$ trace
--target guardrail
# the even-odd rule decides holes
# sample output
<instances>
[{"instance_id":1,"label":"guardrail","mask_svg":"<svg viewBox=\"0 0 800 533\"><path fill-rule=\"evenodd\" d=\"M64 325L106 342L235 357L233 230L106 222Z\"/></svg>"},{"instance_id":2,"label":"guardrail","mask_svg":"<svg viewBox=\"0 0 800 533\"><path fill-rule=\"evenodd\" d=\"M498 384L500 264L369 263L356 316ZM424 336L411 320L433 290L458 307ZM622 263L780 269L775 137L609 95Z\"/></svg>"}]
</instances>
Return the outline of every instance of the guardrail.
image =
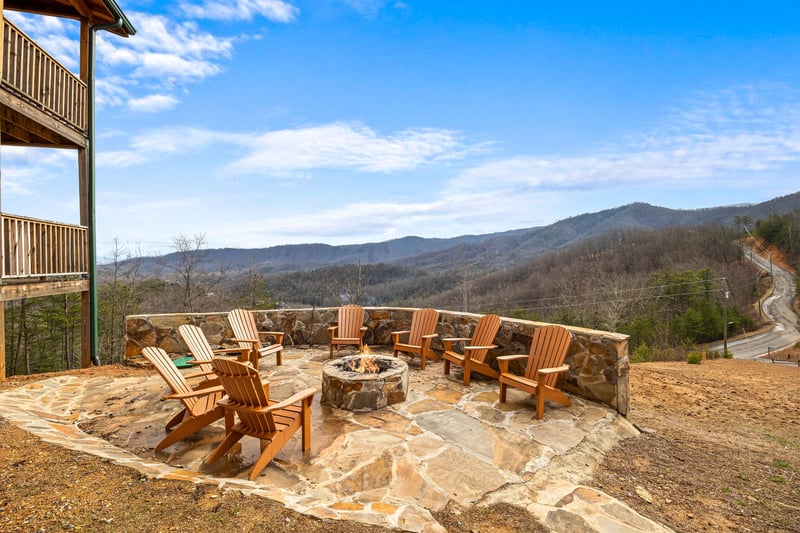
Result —
<instances>
[{"instance_id":1,"label":"guardrail","mask_svg":"<svg viewBox=\"0 0 800 533\"><path fill-rule=\"evenodd\" d=\"M82 131L87 130L87 120L86 111L88 90L87 85L63 66L10 21L3 19L4 33L2 85L30 101L34 104Z\"/></svg>"},{"instance_id":2,"label":"guardrail","mask_svg":"<svg viewBox=\"0 0 800 533\"><path fill-rule=\"evenodd\" d=\"M84 226L70 225L5 214L0 214L2 225L2 235L0 235L2 259L2 279L6 280L45 277L46 276L75 276L88 274L89 269L88 250L88 229Z\"/></svg>"}]
</instances>

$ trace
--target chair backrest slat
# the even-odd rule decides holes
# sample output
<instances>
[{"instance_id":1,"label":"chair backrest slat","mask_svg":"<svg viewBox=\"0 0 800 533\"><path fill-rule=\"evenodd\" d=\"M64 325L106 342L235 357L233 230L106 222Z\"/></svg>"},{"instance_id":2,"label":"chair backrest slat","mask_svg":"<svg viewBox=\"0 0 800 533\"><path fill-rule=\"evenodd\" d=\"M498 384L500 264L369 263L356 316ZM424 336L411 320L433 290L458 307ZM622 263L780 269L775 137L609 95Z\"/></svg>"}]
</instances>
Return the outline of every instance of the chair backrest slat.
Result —
<instances>
[{"instance_id":1,"label":"chair backrest slat","mask_svg":"<svg viewBox=\"0 0 800 533\"><path fill-rule=\"evenodd\" d=\"M204 371L212 371L211 361L214 356L213 350L209 344L204 334L200 328L196 326L187 324L182 324L178 329L179 333L196 361L201 361L208 362L197 366Z\"/></svg>"},{"instance_id":2,"label":"chair backrest slat","mask_svg":"<svg viewBox=\"0 0 800 533\"><path fill-rule=\"evenodd\" d=\"M500 328L501 320L498 315L488 314L480 317L477 323L470 342L470 346L486 346L492 344ZM484 362L489 350L476 350L471 352L471 358L480 362Z\"/></svg>"},{"instance_id":3,"label":"chair backrest slat","mask_svg":"<svg viewBox=\"0 0 800 533\"><path fill-rule=\"evenodd\" d=\"M525 377L536 381L540 379L537 375L538 370L542 368L553 368L562 365L569 349L572 339L570 332L565 328L555 325L549 325L535 329L525 373ZM540 378L545 386L554 386L558 377L557 373Z\"/></svg>"},{"instance_id":4,"label":"chair backrest slat","mask_svg":"<svg viewBox=\"0 0 800 533\"><path fill-rule=\"evenodd\" d=\"M155 347L147 347L143 349L143 355L154 367L167 383L174 393L180 394L192 392L191 388L178 368L174 364L169 356L163 349ZM197 402L198 399L191 397L181 399L185 407L191 412Z\"/></svg>"},{"instance_id":5,"label":"chair backrest slat","mask_svg":"<svg viewBox=\"0 0 800 533\"><path fill-rule=\"evenodd\" d=\"M244 309L234 309L228 313L228 320L235 337L240 339L260 339L257 325L253 313ZM250 348L252 344L245 342L238 342L240 348ZM259 341L259 349L261 346L260 340Z\"/></svg>"},{"instance_id":6,"label":"chair backrest slat","mask_svg":"<svg viewBox=\"0 0 800 533\"><path fill-rule=\"evenodd\" d=\"M241 423L247 428L258 432L275 431L274 419L270 413L254 413L247 408L267 407L269 403L269 383L262 383L261 378L257 371L250 366L234 361L218 358L213 358L212 363L214 372L218 377L228 397L235 405L234 407ZM244 409L235 409L239 405Z\"/></svg>"},{"instance_id":7,"label":"chair backrest slat","mask_svg":"<svg viewBox=\"0 0 800 533\"><path fill-rule=\"evenodd\" d=\"M339 308L338 317L338 331L336 336L339 338L360 338L360 330L364 321L364 309L360 306L356 304L348 304Z\"/></svg>"},{"instance_id":8,"label":"chair backrest slat","mask_svg":"<svg viewBox=\"0 0 800 533\"><path fill-rule=\"evenodd\" d=\"M426 308L414 311L412 318L408 340L409 345L419 346L422 345L422 336L432 334L436 332L436 327L438 322L439 314L435 309Z\"/></svg>"}]
</instances>

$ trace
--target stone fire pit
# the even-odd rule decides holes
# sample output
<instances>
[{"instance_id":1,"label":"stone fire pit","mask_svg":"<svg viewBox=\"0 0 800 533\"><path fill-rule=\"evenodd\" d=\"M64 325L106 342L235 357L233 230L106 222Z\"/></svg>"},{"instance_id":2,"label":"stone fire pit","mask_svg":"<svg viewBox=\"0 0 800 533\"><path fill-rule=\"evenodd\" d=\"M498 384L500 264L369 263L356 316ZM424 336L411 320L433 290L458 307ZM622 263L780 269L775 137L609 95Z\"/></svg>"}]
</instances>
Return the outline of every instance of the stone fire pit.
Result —
<instances>
[{"instance_id":1,"label":"stone fire pit","mask_svg":"<svg viewBox=\"0 0 800 533\"><path fill-rule=\"evenodd\" d=\"M405 400L408 388L408 366L405 361L398 358L387 356L360 354L362 355L347 356L329 361L323 365L322 376L322 403L336 408L354 411L376 410ZM359 367L363 358L373 358L380 372L368 372L360 373L349 368Z\"/></svg>"}]
</instances>

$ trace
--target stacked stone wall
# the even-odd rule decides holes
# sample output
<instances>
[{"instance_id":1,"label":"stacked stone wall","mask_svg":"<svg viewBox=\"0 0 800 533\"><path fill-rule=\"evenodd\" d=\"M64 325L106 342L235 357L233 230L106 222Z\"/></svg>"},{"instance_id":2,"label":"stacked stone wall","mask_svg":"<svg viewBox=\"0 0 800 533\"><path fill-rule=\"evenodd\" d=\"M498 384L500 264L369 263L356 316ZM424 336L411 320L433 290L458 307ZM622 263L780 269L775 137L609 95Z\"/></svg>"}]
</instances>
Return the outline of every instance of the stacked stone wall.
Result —
<instances>
[{"instance_id":1,"label":"stacked stone wall","mask_svg":"<svg viewBox=\"0 0 800 533\"><path fill-rule=\"evenodd\" d=\"M629 412L629 386L628 335L574 327L567 327L574 337L566 359L571 369L560 378L561 387L568 392L609 405L625 416ZM227 313L135 315L126 317L126 333L125 356L133 360L140 358L143 347L157 346L172 354L188 355L188 349L178 333L180 324L194 324L202 329L212 346L231 347L232 332L226 318ZM254 310L259 329L265 331L283 331L285 346L328 345L327 327L336 323L338 308ZM409 329L413 308L374 307L365 309L366 343L370 345L391 345L391 332ZM490 351L488 362L496 368L496 356L528 352L534 329L547 324L504 317L495 342L498 348ZM470 337L479 315L441 310L437 332L440 338L434 340L432 348L441 353L443 337Z\"/></svg>"}]
</instances>

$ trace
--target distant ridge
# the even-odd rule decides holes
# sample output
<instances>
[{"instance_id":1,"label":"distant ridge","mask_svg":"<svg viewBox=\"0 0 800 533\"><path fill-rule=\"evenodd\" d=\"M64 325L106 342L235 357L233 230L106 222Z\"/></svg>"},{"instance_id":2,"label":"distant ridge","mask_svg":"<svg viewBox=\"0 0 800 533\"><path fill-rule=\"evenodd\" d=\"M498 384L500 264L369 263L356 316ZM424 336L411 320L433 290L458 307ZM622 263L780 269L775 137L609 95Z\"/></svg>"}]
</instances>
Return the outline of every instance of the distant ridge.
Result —
<instances>
[{"instance_id":1,"label":"distant ridge","mask_svg":"<svg viewBox=\"0 0 800 533\"><path fill-rule=\"evenodd\" d=\"M644 228L657 229L679 225L690 226L713 222L732 224L735 216L748 217L753 221L766 218L772 214L783 214L800 208L800 191L757 204L736 205L689 210L676 210L638 202L607 210L570 217L545 226L481 235L467 235L451 238L424 238L412 236L376 243L336 246L317 243L313 244L287 245L253 249L227 248L206 250L206 268L217 270L223 265L232 273L252 268L267 273L287 272L360 262L364 264L383 263L447 269L457 267L460 260L480 264L490 269L520 263L546 252L587 238L599 236L610 232ZM150 257L143 258L142 272L155 271L159 261L168 265L176 263L179 256L176 252L158 258Z\"/></svg>"}]
</instances>

